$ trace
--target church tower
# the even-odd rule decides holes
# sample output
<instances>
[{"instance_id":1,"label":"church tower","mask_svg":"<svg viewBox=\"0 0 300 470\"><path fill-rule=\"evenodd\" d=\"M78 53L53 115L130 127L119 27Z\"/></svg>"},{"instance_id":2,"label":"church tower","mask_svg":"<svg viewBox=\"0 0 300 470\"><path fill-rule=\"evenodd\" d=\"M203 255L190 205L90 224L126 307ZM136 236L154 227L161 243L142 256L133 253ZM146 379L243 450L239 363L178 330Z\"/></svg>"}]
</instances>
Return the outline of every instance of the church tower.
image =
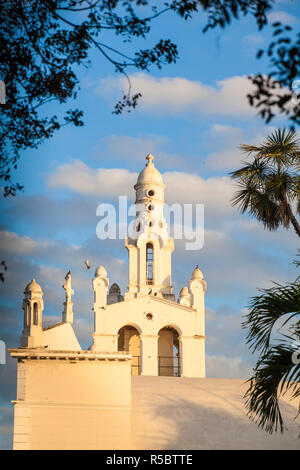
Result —
<instances>
[{"instance_id":1,"label":"church tower","mask_svg":"<svg viewBox=\"0 0 300 470\"><path fill-rule=\"evenodd\" d=\"M171 273L171 255L174 249L174 243L173 238L168 237L167 225L163 215L164 203L164 195L165 185L161 175L155 167L153 161L154 157L150 154L147 157L147 164L140 174L134 188L136 192L136 218L133 231L127 238L125 244L129 254L129 280L128 291L125 295L125 300L131 299L149 294L171 300L175 300L174 294L172 294Z\"/></svg>"},{"instance_id":2,"label":"church tower","mask_svg":"<svg viewBox=\"0 0 300 470\"><path fill-rule=\"evenodd\" d=\"M174 249L174 239L168 236L167 226L164 216L164 195L165 185L161 175L153 163L153 156L149 154L146 158L147 162L145 167L140 173L134 188L136 195L136 217L125 243L129 256L129 275L128 290L123 298L119 286L113 283L110 289L108 275L103 265L97 269L93 280L94 298L94 322L93 343L89 348L94 352L122 352L131 354L131 373L135 375L205 377L205 316L204 297L206 289L206 283L198 265L193 271L187 285L181 289L177 303L172 292L171 269L171 256Z\"/></svg>"},{"instance_id":3,"label":"church tower","mask_svg":"<svg viewBox=\"0 0 300 470\"><path fill-rule=\"evenodd\" d=\"M24 320L24 326L21 341L21 347L33 347L42 346L43 344L42 317L42 313L44 308L43 297L43 293L41 288L39 284L33 279L26 287L24 293L25 294L23 302Z\"/></svg>"}]
</instances>

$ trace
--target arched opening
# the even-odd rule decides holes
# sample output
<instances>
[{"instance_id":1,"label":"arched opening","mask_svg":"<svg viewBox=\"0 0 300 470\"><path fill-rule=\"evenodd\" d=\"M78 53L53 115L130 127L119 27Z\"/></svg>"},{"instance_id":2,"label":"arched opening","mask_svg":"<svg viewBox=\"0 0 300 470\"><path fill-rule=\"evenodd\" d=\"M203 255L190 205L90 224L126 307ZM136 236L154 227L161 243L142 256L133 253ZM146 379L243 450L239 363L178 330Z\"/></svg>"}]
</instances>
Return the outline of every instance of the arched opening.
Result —
<instances>
[{"instance_id":1,"label":"arched opening","mask_svg":"<svg viewBox=\"0 0 300 470\"><path fill-rule=\"evenodd\" d=\"M174 328L170 326L166 326L159 331L158 336L158 376L171 376L180 377L180 364L179 341L179 334Z\"/></svg>"},{"instance_id":2,"label":"arched opening","mask_svg":"<svg viewBox=\"0 0 300 470\"><path fill-rule=\"evenodd\" d=\"M38 325L38 306L37 302L34 302L33 307L33 323L34 325Z\"/></svg>"},{"instance_id":3,"label":"arched opening","mask_svg":"<svg viewBox=\"0 0 300 470\"><path fill-rule=\"evenodd\" d=\"M28 327L29 325L29 304L30 303L26 302L24 304L24 327Z\"/></svg>"},{"instance_id":4,"label":"arched opening","mask_svg":"<svg viewBox=\"0 0 300 470\"><path fill-rule=\"evenodd\" d=\"M153 244L148 242L146 245L146 280L147 284L151 285L154 284L153 271L154 255Z\"/></svg>"},{"instance_id":5,"label":"arched opening","mask_svg":"<svg viewBox=\"0 0 300 470\"><path fill-rule=\"evenodd\" d=\"M131 371L131 375L140 375L140 349L141 351L140 342L140 338L138 330L134 327L130 325L123 326L118 332L119 337L118 338L118 351L127 351L132 354Z\"/></svg>"}]
</instances>

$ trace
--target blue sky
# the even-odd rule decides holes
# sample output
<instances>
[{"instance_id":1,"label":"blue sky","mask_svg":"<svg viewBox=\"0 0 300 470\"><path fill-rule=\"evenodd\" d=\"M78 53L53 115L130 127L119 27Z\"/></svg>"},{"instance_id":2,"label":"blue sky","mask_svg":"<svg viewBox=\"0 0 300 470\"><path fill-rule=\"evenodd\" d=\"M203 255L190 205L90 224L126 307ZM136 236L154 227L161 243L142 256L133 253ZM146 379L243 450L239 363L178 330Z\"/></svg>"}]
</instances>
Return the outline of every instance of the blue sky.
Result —
<instances>
[{"instance_id":1,"label":"blue sky","mask_svg":"<svg viewBox=\"0 0 300 470\"><path fill-rule=\"evenodd\" d=\"M238 212L230 203L234 187L227 174L241 165L244 158L238 147L242 143L260 143L274 127L287 125L279 118L267 127L248 104L245 95L250 89L247 74L269 72L266 61L255 59L256 51L270 42L272 27L268 26L260 32L252 18L247 17L235 22L223 31L215 30L202 34L205 19L201 14L187 23L171 15L158 19L147 40L120 46L126 51L149 46L163 37L172 39L178 44L179 58L176 64L145 74L132 72L133 91L141 91L143 96L137 110L118 116L112 114L113 106L120 97L124 82L96 52L91 53L92 66L80 71L81 89L73 106L84 110L85 126L81 128L65 127L37 150L24 152L14 179L24 185L24 191L15 197L1 200L1 259L6 259L8 268L5 284L1 285L1 337L9 348L18 346L22 328L22 300L24 287L34 277L42 286L45 300L44 325L60 321L64 296L62 285L66 272L71 269L74 288L75 330L83 347L89 347L93 325L91 277L96 267L102 263L106 268L111 283L118 282L125 292L128 272L127 255L123 240L98 240L96 236L96 207L102 202L116 203L119 195L126 195L133 200L133 184L144 165L146 154L152 153L167 185L165 202L200 203L205 204L205 241L203 250L185 251L184 242L176 241L173 257L173 285L177 297L181 287L186 284L195 265L199 265L209 286L206 296L207 375L211 377L248 377L255 360L245 345L245 333L241 328L241 320L250 296L255 295L258 287L271 287L271 281L284 282L293 280L297 274L292 262L298 249L298 240L292 229L273 233L267 232L254 220ZM0 414L0 447L11 447L12 406L9 401L15 398L16 365L9 357L6 365L0 365L1 381ZM299 30L299 2L282 0L275 3L270 22L282 20ZM53 104L46 111L62 114L63 109ZM93 269L86 273L83 263L86 258L90 260ZM119 45L112 36L110 44Z\"/></svg>"}]
</instances>

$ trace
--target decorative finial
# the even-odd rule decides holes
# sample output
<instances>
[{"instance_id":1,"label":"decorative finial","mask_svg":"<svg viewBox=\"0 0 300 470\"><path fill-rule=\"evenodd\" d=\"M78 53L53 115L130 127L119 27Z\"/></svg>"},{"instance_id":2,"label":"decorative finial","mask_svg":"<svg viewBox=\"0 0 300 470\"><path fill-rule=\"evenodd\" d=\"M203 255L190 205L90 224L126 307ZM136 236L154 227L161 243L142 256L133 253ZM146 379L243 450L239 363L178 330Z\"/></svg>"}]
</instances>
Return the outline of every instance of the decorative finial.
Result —
<instances>
[{"instance_id":1,"label":"decorative finial","mask_svg":"<svg viewBox=\"0 0 300 470\"><path fill-rule=\"evenodd\" d=\"M197 265L192 274L191 278L192 280L195 279L203 279L203 275L199 268L199 266Z\"/></svg>"},{"instance_id":2,"label":"decorative finial","mask_svg":"<svg viewBox=\"0 0 300 470\"><path fill-rule=\"evenodd\" d=\"M148 154L146 158L147 161L148 159L147 167L151 162L152 164L152 161L154 158L152 154Z\"/></svg>"},{"instance_id":3,"label":"decorative finial","mask_svg":"<svg viewBox=\"0 0 300 470\"><path fill-rule=\"evenodd\" d=\"M63 323L64 322L73 323L73 312L72 308L73 304L71 300L71 296L74 295L74 291L71 286L71 273L69 270L67 274L65 277L65 282L63 286L61 286L65 289L66 299L64 303L63 302L64 308L62 318Z\"/></svg>"},{"instance_id":4,"label":"decorative finial","mask_svg":"<svg viewBox=\"0 0 300 470\"><path fill-rule=\"evenodd\" d=\"M62 287L64 288L66 295L66 302L71 302L71 296L74 295L74 291L71 286L71 272L69 271L65 277L65 281L66 281Z\"/></svg>"}]
</instances>

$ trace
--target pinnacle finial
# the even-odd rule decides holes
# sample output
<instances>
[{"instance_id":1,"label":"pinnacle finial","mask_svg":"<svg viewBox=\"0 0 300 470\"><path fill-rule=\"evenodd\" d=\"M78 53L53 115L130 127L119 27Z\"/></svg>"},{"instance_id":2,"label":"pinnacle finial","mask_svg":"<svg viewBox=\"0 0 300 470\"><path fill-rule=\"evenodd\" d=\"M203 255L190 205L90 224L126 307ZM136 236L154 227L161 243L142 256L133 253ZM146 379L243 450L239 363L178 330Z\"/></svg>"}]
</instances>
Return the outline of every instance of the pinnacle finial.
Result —
<instances>
[{"instance_id":1,"label":"pinnacle finial","mask_svg":"<svg viewBox=\"0 0 300 470\"><path fill-rule=\"evenodd\" d=\"M147 165L149 165L152 161L154 158L152 154L148 154L146 158L147 161L148 159L148 161Z\"/></svg>"}]
</instances>

